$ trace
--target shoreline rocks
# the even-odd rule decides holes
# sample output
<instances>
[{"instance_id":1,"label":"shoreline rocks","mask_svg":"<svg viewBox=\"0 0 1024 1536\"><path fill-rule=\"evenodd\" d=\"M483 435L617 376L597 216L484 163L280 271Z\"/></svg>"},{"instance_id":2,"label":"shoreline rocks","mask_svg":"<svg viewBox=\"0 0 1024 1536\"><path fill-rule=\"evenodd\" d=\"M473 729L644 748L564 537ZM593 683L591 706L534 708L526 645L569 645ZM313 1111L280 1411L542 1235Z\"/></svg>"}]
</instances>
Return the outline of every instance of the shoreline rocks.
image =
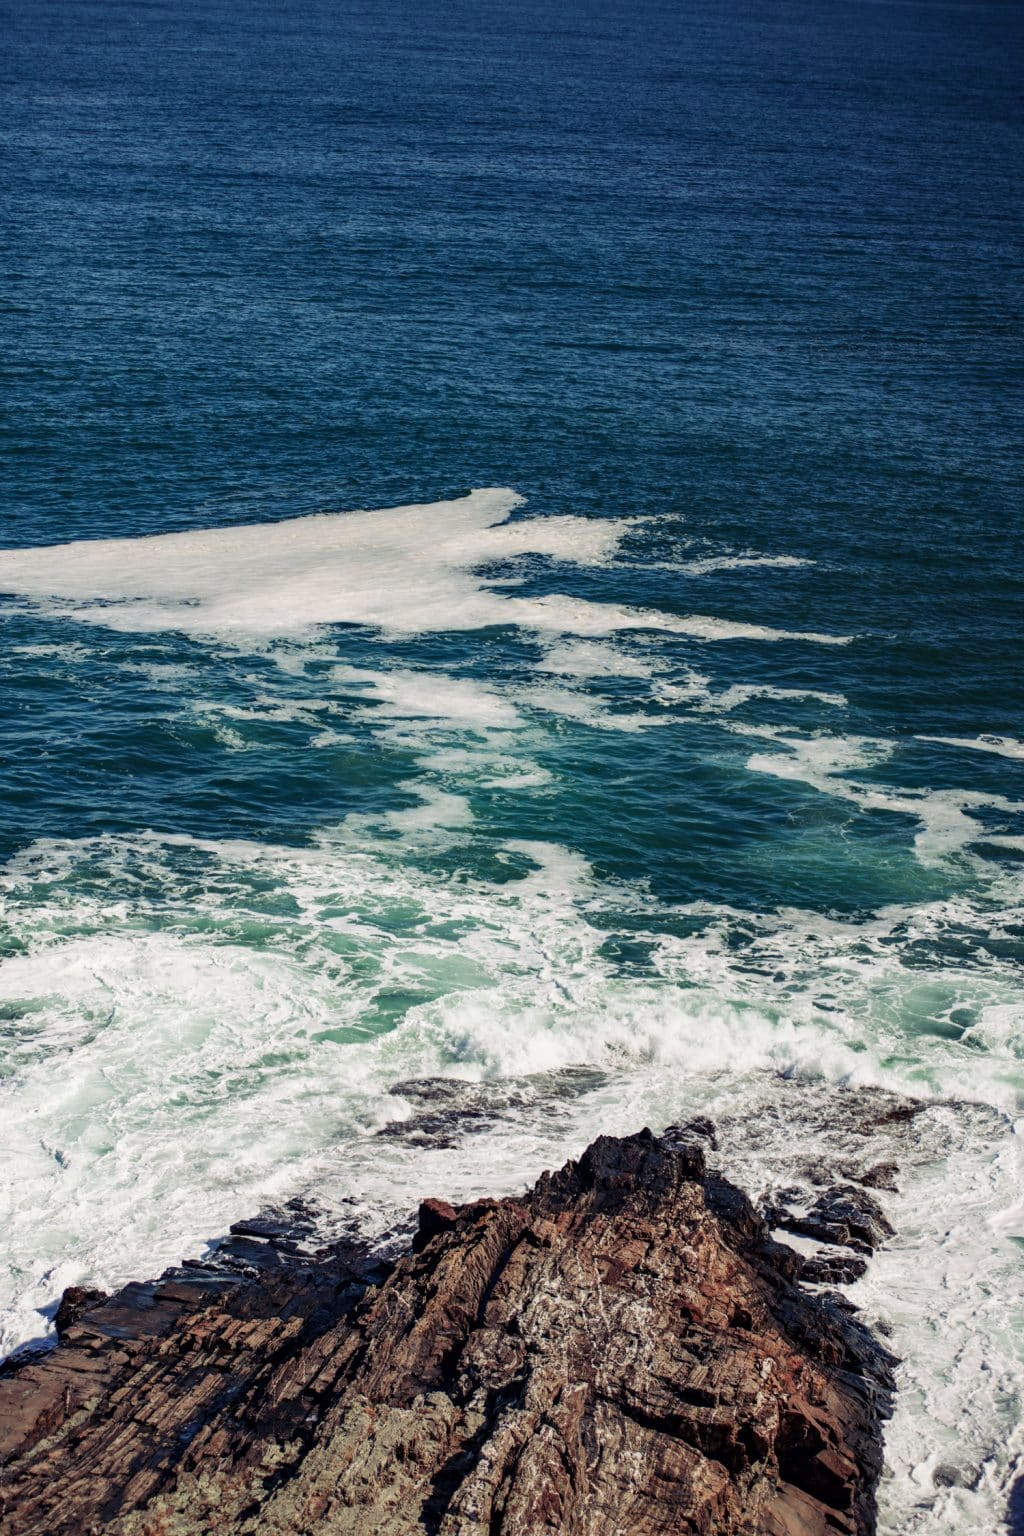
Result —
<instances>
[{"instance_id":1,"label":"shoreline rocks","mask_svg":"<svg viewBox=\"0 0 1024 1536\"><path fill-rule=\"evenodd\" d=\"M390 1266L357 1242L315 1246L312 1214L301 1204L238 1226L213 1260L183 1265L153 1284L128 1286L111 1298L65 1296L59 1346L44 1357L11 1362L0 1375L0 1521L7 1536L75 1536L108 1531L121 1536L300 1536L529 1536L546 1531L586 1536L683 1532L816 1536L873 1532L882 1424L891 1402L893 1358L855 1319L846 1299L800 1285L806 1257L777 1241L743 1192L705 1166L715 1129L704 1122L656 1136L603 1137L521 1197L455 1206L425 1201L411 1250ZM851 1257L885 1235L885 1217L872 1199L848 1188L823 1192L815 1214L779 1208Z\"/></svg>"}]
</instances>

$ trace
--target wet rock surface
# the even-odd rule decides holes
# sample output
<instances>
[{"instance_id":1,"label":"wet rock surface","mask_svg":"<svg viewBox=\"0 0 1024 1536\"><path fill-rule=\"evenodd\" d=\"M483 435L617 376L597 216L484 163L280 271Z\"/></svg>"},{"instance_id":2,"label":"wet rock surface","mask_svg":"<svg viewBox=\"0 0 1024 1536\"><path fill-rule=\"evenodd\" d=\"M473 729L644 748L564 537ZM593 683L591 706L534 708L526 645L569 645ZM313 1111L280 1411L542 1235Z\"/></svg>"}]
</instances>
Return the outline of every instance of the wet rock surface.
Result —
<instances>
[{"instance_id":1,"label":"wet rock surface","mask_svg":"<svg viewBox=\"0 0 1024 1536\"><path fill-rule=\"evenodd\" d=\"M851 1185L838 1185L820 1194L806 1209L801 1210L802 1192L799 1188L783 1191L782 1202L767 1211L769 1221L776 1227L829 1244L851 1249L858 1253L871 1254L894 1231L877 1201L864 1190Z\"/></svg>"},{"instance_id":2,"label":"wet rock surface","mask_svg":"<svg viewBox=\"0 0 1024 1536\"><path fill-rule=\"evenodd\" d=\"M425 1201L414 1248L389 1269L355 1241L316 1248L310 1212L300 1204L237 1226L213 1259L173 1269L155 1284L129 1286L109 1299L71 1298L59 1348L0 1375L0 1507L6 1536L111 1531L130 1536L193 1536L197 1533L336 1533L340 1536L520 1536L547 1531L590 1536L679 1532L765 1533L776 1536L872 1531L881 1428L892 1388L892 1359L834 1294L810 1294L797 1282L802 1256L771 1239L764 1220L738 1188L704 1167L714 1130L705 1122L655 1136L604 1138L520 1198L453 1206Z\"/></svg>"},{"instance_id":3,"label":"wet rock surface","mask_svg":"<svg viewBox=\"0 0 1024 1536\"><path fill-rule=\"evenodd\" d=\"M587 1094L605 1082L608 1074L594 1067L571 1066L552 1071L490 1081L478 1082L443 1077L412 1079L396 1082L389 1091L398 1100L405 1101L409 1108L407 1117L388 1122L375 1133L379 1137L413 1146L440 1148L457 1146L464 1137L485 1132L518 1112L556 1120L562 1116L564 1102Z\"/></svg>"}]
</instances>

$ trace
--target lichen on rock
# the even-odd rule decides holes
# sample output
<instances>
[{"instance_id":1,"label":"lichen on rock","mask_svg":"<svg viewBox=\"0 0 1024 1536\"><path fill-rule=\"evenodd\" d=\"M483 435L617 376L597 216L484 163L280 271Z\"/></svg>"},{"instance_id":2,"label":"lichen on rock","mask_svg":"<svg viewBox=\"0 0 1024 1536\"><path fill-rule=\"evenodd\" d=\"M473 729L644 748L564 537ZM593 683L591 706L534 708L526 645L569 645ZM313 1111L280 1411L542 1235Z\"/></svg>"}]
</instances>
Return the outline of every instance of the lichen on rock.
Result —
<instances>
[{"instance_id":1,"label":"lichen on rock","mask_svg":"<svg viewBox=\"0 0 1024 1536\"><path fill-rule=\"evenodd\" d=\"M388 1268L354 1242L309 1252L283 1216L240 1225L217 1262L173 1271L151 1286L132 1286L66 1320L59 1348L0 1376L0 1494L6 1535L249 1536L530 1536L547 1531L599 1536L721 1532L797 1536L871 1532L881 1456L880 1422L892 1391L891 1359L837 1299L800 1286L801 1256L777 1241L743 1193L704 1166L713 1131L704 1128L599 1140L521 1197L453 1207L427 1201L410 1251ZM856 1214L848 1202L822 1211L832 1227Z\"/></svg>"}]
</instances>

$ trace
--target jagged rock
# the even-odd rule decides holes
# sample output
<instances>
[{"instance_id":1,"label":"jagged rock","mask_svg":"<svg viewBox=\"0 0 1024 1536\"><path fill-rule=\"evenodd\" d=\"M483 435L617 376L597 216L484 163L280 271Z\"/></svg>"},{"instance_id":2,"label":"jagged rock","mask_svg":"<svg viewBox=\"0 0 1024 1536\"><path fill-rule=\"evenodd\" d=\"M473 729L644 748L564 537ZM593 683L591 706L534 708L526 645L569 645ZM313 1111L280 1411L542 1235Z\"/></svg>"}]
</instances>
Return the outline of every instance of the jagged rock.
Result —
<instances>
[{"instance_id":1,"label":"jagged rock","mask_svg":"<svg viewBox=\"0 0 1024 1536\"><path fill-rule=\"evenodd\" d=\"M62 1337L84 1312L108 1299L107 1293L97 1289L74 1286L65 1289L54 1317L54 1324L58 1337Z\"/></svg>"},{"instance_id":2,"label":"jagged rock","mask_svg":"<svg viewBox=\"0 0 1024 1536\"><path fill-rule=\"evenodd\" d=\"M863 1276L867 1269L866 1261L851 1254L818 1253L805 1259L800 1270L800 1279L806 1282L831 1285L852 1283Z\"/></svg>"},{"instance_id":3,"label":"jagged rock","mask_svg":"<svg viewBox=\"0 0 1024 1536\"><path fill-rule=\"evenodd\" d=\"M457 1219L456 1209L447 1202L436 1199L429 1199L421 1203L418 1214L418 1227L413 1242L413 1251L420 1252L432 1238L452 1227Z\"/></svg>"},{"instance_id":4,"label":"jagged rock","mask_svg":"<svg viewBox=\"0 0 1024 1536\"><path fill-rule=\"evenodd\" d=\"M598 1139L578 1161L544 1177L523 1197L453 1208L427 1202L415 1247L385 1277L354 1244L310 1254L271 1221L238 1225L227 1259L173 1272L153 1286L132 1286L84 1312L50 1356L0 1377L0 1488L5 1536L200 1536L422 1536L622 1536L668 1536L669 1532L813 1536L871 1532L893 1360L833 1296L812 1296L793 1281L801 1258L775 1242L743 1193L706 1170L700 1145L642 1134Z\"/></svg>"},{"instance_id":5,"label":"jagged rock","mask_svg":"<svg viewBox=\"0 0 1024 1536\"><path fill-rule=\"evenodd\" d=\"M713 1122L705 1116L697 1116L682 1124L668 1127L663 1134L665 1139L679 1143L694 1141L704 1144L707 1149L714 1150L718 1149L717 1131Z\"/></svg>"},{"instance_id":6,"label":"jagged rock","mask_svg":"<svg viewBox=\"0 0 1024 1536\"><path fill-rule=\"evenodd\" d=\"M877 1164L860 1173L859 1182L866 1187L879 1189L890 1192L895 1192L898 1187L897 1181L898 1171L897 1165L889 1160ZM848 1177L856 1177L856 1174L848 1174Z\"/></svg>"},{"instance_id":7,"label":"jagged rock","mask_svg":"<svg viewBox=\"0 0 1024 1536\"><path fill-rule=\"evenodd\" d=\"M605 1072L590 1066L569 1066L560 1069L516 1077L479 1082L443 1077L404 1080L393 1084L389 1093L408 1102L412 1111L407 1118L388 1122L377 1130L376 1136L421 1147L452 1148L468 1135L485 1132L500 1119L505 1121L518 1113L560 1115L562 1102L593 1090L606 1080Z\"/></svg>"},{"instance_id":8,"label":"jagged rock","mask_svg":"<svg viewBox=\"0 0 1024 1536\"><path fill-rule=\"evenodd\" d=\"M829 1244L849 1248L861 1253L872 1254L888 1236L893 1235L893 1229L878 1203L864 1189L849 1185L839 1185L819 1195L807 1211L792 1211L788 1202L800 1199L801 1190L784 1190L780 1196L782 1203L769 1209L769 1219L776 1227Z\"/></svg>"}]
</instances>

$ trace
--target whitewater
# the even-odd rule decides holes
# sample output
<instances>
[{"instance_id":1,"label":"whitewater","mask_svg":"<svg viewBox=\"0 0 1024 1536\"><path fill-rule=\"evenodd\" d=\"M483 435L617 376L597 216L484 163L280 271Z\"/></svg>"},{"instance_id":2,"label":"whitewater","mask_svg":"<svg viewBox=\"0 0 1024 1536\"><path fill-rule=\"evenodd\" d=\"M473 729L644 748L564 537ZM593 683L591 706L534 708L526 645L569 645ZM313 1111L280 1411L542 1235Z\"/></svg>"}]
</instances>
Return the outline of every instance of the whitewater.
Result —
<instances>
[{"instance_id":1,"label":"whitewater","mask_svg":"<svg viewBox=\"0 0 1024 1536\"><path fill-rule=\"evenodd\" d=\"M1023 1225L1019 830L1024 787L975 775L971 764L1017 758L1004 736L893 735L850 703L851 679L826 658L856 653L862 638L815 611L806 628L714 615L700 585L723 575L777 584L812 564L766 551L694 548L693 527L643 515L542 515L509 488L430 503L0 551L6 674L48 677L124 733L158 816L24 841L0 869L2 1076L0 1343L5 1352L44 1335L65 1285L116 1285L197 1252L260 1204L305 1194L333 1221L387 1240L427 1194L456 1199L514 1191L600 1133L662 1127L699 1111L733 1128L726 1171L756 1194L784 1180L789 1159L841 1156L827 1129L829 1096L871 1086L927 1100L921 1139L886 1207L898 1233L850 1295L903 1361L881 1498L886 1532L997 1531L1022 1445L1024 1352L1014 1320ZM476 1094L473 1121L446 1145L415 1135L419 1080L448 1078ZM693 846L675 847L670 818L686 813ZM641 573L649 572L663 603L635 600ZM247 827L232 826L228 803L253 805ZM319 794L311 825L286 813ZM936 775L935 747L957 766ZM720 842L698 840L719 819Z\"/></svg>"}]
</instances>

